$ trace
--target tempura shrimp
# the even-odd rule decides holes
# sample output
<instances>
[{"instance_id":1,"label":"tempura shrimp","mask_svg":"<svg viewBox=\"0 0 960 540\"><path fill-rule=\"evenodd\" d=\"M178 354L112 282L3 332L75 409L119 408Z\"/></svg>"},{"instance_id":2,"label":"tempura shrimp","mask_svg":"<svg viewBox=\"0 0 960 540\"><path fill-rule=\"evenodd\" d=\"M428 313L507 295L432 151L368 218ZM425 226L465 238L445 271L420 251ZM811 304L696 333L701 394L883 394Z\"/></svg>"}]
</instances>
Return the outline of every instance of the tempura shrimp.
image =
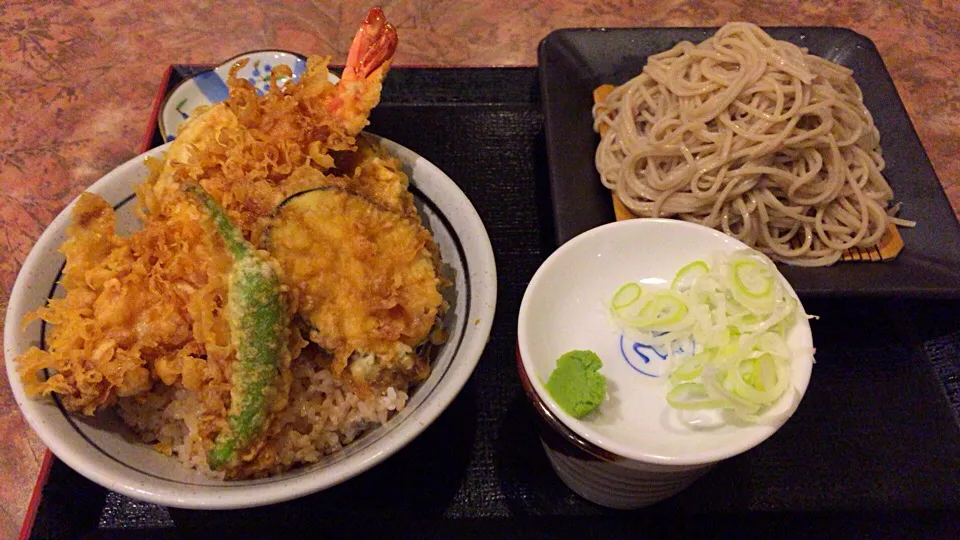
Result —
<instances>
[{"instance_id":1,"label":"tempura shrimp","mask_svg":"<svg viewBox=\"0 0 960 540\"><path fill-rule=\"evenodd\" d=\"M248 236L256 242L262 222L283 200L294 193L322 185L339 185L364 191L369 183L355 180L369 160L380 159L376 152L368 152L356 139L369 123L369 112L379 103L383 80L390 66L398 41L396 29L386 21L381 8L372 8L364 20L351 45L342 77L335 85L328 80L328 58L310 57L299 81L279 87L274 81L266 94L260 96L247 80L230 77L230 99L200 111L183 124L159 171L139 193L142 213L160 216L176 216L182 204L188 204L179 188L182 183L199 183L220 203ZM399 182L398 189L386 189L381 185L373 186L368 194L406 192L406 178L400 170L399 163L387 162L391 181ZM395 201L380 201L390 207L408 206ZM275 73L281 76L288 67L277 66ZM344 163L355 167L351 170L341 170Z\"/></svg>"}]
</instances>

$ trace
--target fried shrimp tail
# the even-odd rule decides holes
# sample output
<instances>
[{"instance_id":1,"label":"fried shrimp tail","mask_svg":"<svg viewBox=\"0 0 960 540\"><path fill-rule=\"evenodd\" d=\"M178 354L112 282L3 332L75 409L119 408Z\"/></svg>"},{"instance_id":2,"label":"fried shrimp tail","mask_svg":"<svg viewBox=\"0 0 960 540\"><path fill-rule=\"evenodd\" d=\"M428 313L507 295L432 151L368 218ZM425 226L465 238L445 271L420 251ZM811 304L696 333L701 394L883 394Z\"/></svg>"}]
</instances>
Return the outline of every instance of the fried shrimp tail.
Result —
<instances>
[{"instance_id":1,"label":"fried shrimp tail","mask_svg":"<svg viewBox=\"0 0 960 540\"><path fill-rule=\"evenodd\" d=\"M325 109L330 116L338 120L347 136L354 137L367 125L370 112L379 101L382 84L398 44L398 35L395 27L387 21L381 8L375 6L369 12L355 36L350 48L341 80L325 98Z\"/></svg>"},{"instance_id":2,"label":"fried shrimp tail","mask_svg":"<svg viewBox=\"0 0 960 540\"><path fill-rule=\"evenodd\" d=\"M373 7L364 20L351 45L343 75L344 79L349 80L364 79L392 58L398 43L398 36L395 27L386 21L385 15L380 7Z\"/></svg>"}]
</instances>

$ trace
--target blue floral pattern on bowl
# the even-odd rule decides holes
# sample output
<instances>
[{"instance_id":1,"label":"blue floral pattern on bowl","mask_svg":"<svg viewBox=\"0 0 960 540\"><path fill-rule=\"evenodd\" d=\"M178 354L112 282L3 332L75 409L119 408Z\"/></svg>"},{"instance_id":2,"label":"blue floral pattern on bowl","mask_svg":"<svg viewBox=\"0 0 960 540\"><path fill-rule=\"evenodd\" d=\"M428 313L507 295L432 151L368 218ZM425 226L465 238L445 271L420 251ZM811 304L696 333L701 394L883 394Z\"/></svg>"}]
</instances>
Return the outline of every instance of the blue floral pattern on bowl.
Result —
<instances>
[{"instance_id":1,"label":"blue floral pattern on bowl","mask_svg":"<svg viewBox=\"0 0 960 540\"><path fill-rule=\"evenodd\" d=\"M262 95L269 90L270 84L272 77L272 65L268 63L264 64L262 68L260 66L260 61L256 60L253 64L253 68L252 76L246 79L252 84L259 95ZM287 79L285 76L277 80L280 85L285 83ZM293 75L298 76L299 72Z\"/></svg>"},{"instance_id":2,"label":"blue floral pattern on bowl","mask_svg":"<svg viewBox=\"0 0 960 540\"><path fill-rule=\"evenodd\" d=\"M649 377L657 378L669 375L666 370L672 365L674 366L693 355L696 345L692 338L685 341L676 341L669 345L653 345L645 343L621 332L619 336L619 349L623 360L636 372Z\"/></svg>"},{"instance_id":3,"label":"blue floral pattern on bowl","mask_svg":"<svg viewBox=\"0 0 960 540\"><path fill-rule=\"evenodd\" d=\"M238 70L237 77L247 79L255 88L259 95L263 95L268 89L277 65L288 65L293 75L276 80L280 86L292 80L297 80L305 70L306 60L304 56L286 51L270 50L244 53L228 60L211 70L202 72L182 82L167 95L162 105L158 119L160 131L168 142L174 140L178 128L197 107L214 104L225 100L229 95L227 83L231 67L240 60L247 59L247 64ZM337 82L338 78L330 73L330 82Z\"/></svg>"}]
</instances>

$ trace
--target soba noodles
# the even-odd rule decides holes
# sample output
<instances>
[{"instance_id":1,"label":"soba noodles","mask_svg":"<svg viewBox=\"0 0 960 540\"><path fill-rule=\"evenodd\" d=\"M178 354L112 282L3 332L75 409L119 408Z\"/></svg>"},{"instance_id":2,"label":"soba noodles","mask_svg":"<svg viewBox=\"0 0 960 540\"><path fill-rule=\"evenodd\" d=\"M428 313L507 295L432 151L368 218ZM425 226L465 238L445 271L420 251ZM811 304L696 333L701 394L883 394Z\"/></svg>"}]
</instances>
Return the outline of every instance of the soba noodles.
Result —
<instances>
[{"instance_id":1,"label":"soba noodles","mask_svg":"<svg viewBox=\"0 0 960 540\"><path fill-rule=\"evenodd\" d=\"M887 230L893 192L881 173L884 166L878 133L851 70L810 54L791 43L776 40L751 23L729 23L700 45L682 41L671 49L650 57L641 74L614 90L594 108L594 129L607 125L596 153L596 166L604 183L636 215L647 217L675 217L720 229L778 260L797 265L816 266L833 264L847 248L875 246Z\"/></svg>"}]
</instances>

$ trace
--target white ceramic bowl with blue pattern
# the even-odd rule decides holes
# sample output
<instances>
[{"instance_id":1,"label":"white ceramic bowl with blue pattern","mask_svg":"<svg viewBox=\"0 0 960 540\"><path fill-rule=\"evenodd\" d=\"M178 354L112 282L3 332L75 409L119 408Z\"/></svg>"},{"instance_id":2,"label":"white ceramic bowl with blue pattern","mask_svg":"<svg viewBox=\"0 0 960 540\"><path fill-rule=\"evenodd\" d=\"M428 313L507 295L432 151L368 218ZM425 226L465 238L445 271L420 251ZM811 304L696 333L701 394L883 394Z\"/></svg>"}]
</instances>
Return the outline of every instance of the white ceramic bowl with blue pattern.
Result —
<instances>
[{"instance_id":1,"label":"white ceramic bowl with blue pattern","mask_svg":"<svg viewBox=\"0 0 960 540\"><path fill-rule=\"evenodd\" d=\"M446 409L474 371L489 337L496 308L497 282L494 254L485 227L468 198L445 173L413 151L391 141L368 135L388 153L398 158L410 180L410 189L424 225L434 234L451 285L443 292L449 307L443 322L448 341L438 348L429 377L413 390L405 408L381 427L373 429L338 452L322 458L319 462L267 478L227 481L209 478L156 451L151 444L141 442L111 409L88 418L68 413L59 401L52 398L39 399L27 396L14 360L33 346L44 347L47 324L38 322L23 327L24 316L64 293L58 283L65 259L58 250L66 238L74 202L65 209L42 234L23 265L11 292L4 328L4 347L8 380L14 396L27 421L51 451L66 464L95 483L129 497L167 506L202 509L242 508L277 503L331 487L375 466L414 439ZM135 210L134 188L150 174L144 158L162 158L171 144L166 144L128 161L87 188L116 208L117 232L126 236L142 226Z\"/></svg>"},{"instance_id":2,"label":"white ceramic bowl with blue pattern","mask_svg":"<svg viewBox=\"0 0 960 540\"><path fill-rule=\"evenodd\" d=\"M237 72L237 76L249 80L261 95L268 90L274 69L281 64L291 67L292 76L278 80L281 86L291 80L298 80L306 67L306 58L296 53L278 50L264 50L244 53L229 59L212 70L202 72L185 80L168 93L162 104L158 120L160 131L166 141L172 141L176 136L178 127L184 122L197 107L214 104L225 100L229 94L227 83L231 66L244 59L248 60L247 64ZM338 77L331 73L329 77L331 82L338 82Z\"/></svg>"},{"instance_id":3,"label":"white ceramic bowl with blue pattern","mask_svg":"<svg viewBox=\"0 0 960 540\"><path fill-rule=\"evenodd\" d=\"M622 509L643 507L676 494L721 461L747 451L771 437L798 407L812 375L814 346L809 321L800 316L784 337L792 354L791 377L795 391L786 393L756 424L746 424L712 410L678 411L667 404L669 365L667 353L629 339L610 322L605 303L623 283L634 281L654 288L667 287L678 270L696 260L711 260L715 253L729 254L748 247L739 240L698 224L669 219L632 219L596 227L565 243L542 264L528 284L520 306L518 318L518 368L528 397L547 427L541 437L550 462L562 480L577 493L598 504ZM604 362L600 371L607 379L607 395L594 413L581 419L571 416L555 402L545 387L559 357L569 350L592 349ZM785 292L800 302L790 284L780 275Z\"/></svg>"}]
</instances>

